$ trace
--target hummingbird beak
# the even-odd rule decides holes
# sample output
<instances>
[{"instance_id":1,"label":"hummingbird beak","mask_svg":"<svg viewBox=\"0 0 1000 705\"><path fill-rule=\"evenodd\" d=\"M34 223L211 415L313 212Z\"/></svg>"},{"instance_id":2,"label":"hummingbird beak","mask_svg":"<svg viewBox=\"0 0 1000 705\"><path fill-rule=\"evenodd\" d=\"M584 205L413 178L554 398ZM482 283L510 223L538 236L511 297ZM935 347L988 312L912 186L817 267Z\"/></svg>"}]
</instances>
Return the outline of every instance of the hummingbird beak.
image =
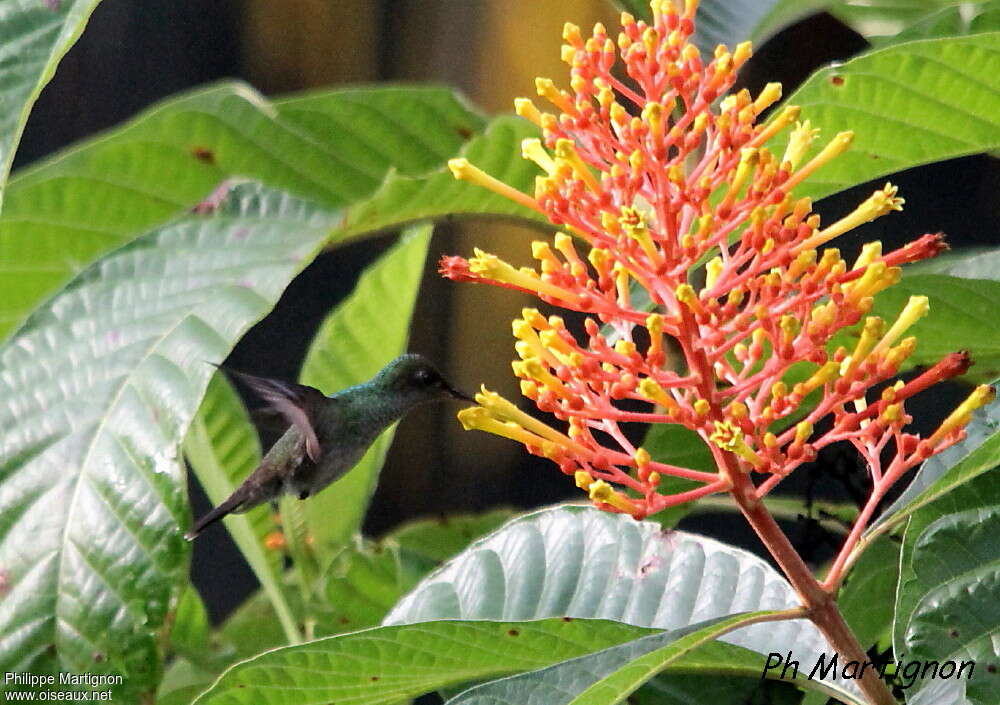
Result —
<instances>
[{"instance_id":1,"label":"hummingbird beak","mask_svg":"<svg viewBox=\"0 0 1000 705\"><path fill-rule=\"evenodd\" d=\"M467 394L451 386L446 384L445 387L446 391L453 397L456 399L469 402L473 402L476 400Z\"/></svg>"}]
</instances>

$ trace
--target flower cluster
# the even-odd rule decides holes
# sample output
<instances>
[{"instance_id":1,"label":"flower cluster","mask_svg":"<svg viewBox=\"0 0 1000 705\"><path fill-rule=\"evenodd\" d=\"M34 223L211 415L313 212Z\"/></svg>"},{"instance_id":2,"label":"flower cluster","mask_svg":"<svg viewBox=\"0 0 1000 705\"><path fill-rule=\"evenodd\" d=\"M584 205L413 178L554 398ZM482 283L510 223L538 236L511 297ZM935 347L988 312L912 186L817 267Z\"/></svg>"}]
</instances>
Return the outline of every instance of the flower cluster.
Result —
<instances>
[{"instance_id":1,"label":"flower cluster","mask_svg":"<svg viewBox=\"0 0 1000 705\"><path fill-rule=\"evenodd\" d=\"M892 323L870 315L874 296L900 279L900 265L936 255L945 247L940 235L926 235L891 253L874 241L851 263L827 243L848 231L903 206L894 186L886 184L845 217L824 226L808 198L794 198L793 188L849 147L853 134L839 133L817 151L818 132L789 105L764 122L759 117L781 97L780 84L769 84L755 97L745 90L726 95L751 53L749 44L718 48L707 61L690 41L697 1L653 0L651 25L623 13L622 30L615 41L599 23L588 39L573 25L566 24L562 57L571 67L570 91L538 78L537 90L559 113L542 112L530 99L516 100L517 113L540 127L544 138L524 140L522 154L540 167L533 196L519 192L459 158L449 162L456 177L485 186L545 215L561 231L531 247L538 268L517 268L488 253L442 259L441 272L454 280L492 283L533 293L546 303L586 314L585 337L572 334L561 318L526 308L512 326L520 359L512 363L524 396L569 425L565 433L535 419L484 387L477 406L459 413L464 425L510 437L559 464L600 508L641 517L706 494L729 490L751 473L758 499L826 445L850 441L866 460L878 498L907 470L959 440L973 410L992 398L992 389L981 386L927 439L907 431L906 400L934 383L964 373L971 361L957 352L909 382L887 385L878 400L866 401L868 390L895 377L917 344L906 330L929 310L927 297L913 296ZM629 442L619 425L632 422L680 424L699 435L712 450L719 472L704 472L660 462ZM665 475L695 481L695 489L673 494L658 490ZM779 157L767 145L785 130L788 145ZM850 344L836 334L854 325L860 333ZM824 417L832 418L822 434L815 429Z\"/></svg>"}]
</instances>

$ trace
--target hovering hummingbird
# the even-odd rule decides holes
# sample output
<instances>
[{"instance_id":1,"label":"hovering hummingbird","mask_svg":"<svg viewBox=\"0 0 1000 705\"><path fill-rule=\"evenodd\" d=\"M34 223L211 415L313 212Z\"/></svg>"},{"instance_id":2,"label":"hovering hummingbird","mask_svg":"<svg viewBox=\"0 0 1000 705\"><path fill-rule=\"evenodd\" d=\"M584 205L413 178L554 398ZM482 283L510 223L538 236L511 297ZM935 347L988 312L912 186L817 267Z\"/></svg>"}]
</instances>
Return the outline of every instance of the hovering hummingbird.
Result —
<instances>
[{"instance_id":1,"label":"hovering hummingbird","mask_svg":"<svg viewBox=\"0 0 1000 705\"><path fill-rule=\"evenodd\" d=\"M419 404L449 397L469 401L473 399L451 386L427 359L419 355L408 354L397 357L367 382L348 388L329 396L310 386L258 377L229 370L225 370L258 394L291 425L266 454L257 468L228 498L197 521L184 538L192 541L206 527L231 513L241 513L286 493L304 499L320 491L350 470L384 429Z\"/></svg>"}]
</instances>

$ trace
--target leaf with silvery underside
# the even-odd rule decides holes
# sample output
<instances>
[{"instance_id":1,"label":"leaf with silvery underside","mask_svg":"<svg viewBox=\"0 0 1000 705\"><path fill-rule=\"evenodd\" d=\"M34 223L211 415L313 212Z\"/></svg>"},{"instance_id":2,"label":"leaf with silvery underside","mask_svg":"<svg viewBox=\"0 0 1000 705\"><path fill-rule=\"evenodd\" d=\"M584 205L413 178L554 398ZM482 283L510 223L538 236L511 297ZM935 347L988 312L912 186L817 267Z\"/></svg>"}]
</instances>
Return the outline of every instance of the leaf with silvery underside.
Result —
<instances>
[{"instance_id":1,"label":"leaf with silvery underside","mask_svg":"<svg viewBox=\"0 0 1000 705\"><path fill-rule=\"evenodd\" d=\"M270 310L288 283L319 251L340 216L281 193L249 184L236 189L216 213L185 216L134 241L89 268L35 314L0 350L0 557L7 589L0 615L0 671L106 673L126 676L116 695L129 701L153 690L161 671L159 645L168 607L186 576L188 547L181 534L190 519L178 448L205 392L213 368L204 361L224 359L239 337Z\"/></svg>"},{"instance_id":2,"label":"leaf with silvery underside","mask_svg":"<svg viewBox=\"0 0 1000 705\"><path fill-rule=\"evenodd\" d=\"M516 518L495 532L479 540L424 579L386 617L384 624L400 624L442 619L542 619L553 616L607 619L661 629L674 629L739 612L788 609L798 604L793 590L777 572L758 557L716 541L682 531L663 531L659 525L585 507L564 506L545 509ZM765 654L792 648L802 662L813 662L830 647L809 621L792 620L742 628L723 637L723 641L758 652L758 672L762 672ZM824 684L849 699L857 697L853 682L829 681Z\"/></svg>"}]
</instances>

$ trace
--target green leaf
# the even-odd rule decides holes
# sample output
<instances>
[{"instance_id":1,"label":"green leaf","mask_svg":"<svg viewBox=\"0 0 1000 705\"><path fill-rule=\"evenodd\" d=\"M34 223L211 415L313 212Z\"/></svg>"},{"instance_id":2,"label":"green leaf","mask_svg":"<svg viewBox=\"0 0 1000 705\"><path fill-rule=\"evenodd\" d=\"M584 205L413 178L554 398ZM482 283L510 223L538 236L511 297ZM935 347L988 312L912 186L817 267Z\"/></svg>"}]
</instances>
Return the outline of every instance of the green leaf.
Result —
<instances>
[{"instance_id":1,"label":"green leaf","mask_svg":"<svg viewBox=\"0 0 1000 705\"><path fill-rule=\"evenodd\" d=\"M904 268L904 277L920 274L938 274L971 279L999 280L1000 267L1000 248L965 248L949 251L931 259L909 264Z\"/></svg>"},{"instance_id":2,"label":"green leaf","mask_svg":"<svg viewBox=\"0 0 1000 705\"><path fill-rule=\"evenodd\" d=\"M202 655L208 648L211 634L210 624L207 611L197 590L193 585L189 584L183 588L173 619L173 624L170 631L170 645L176 653L198 657Z\"/></svg>"},{"instance_id":3,"label":"green leaf","mask_svg":"<svg viewBox=\"0 0 1000 705\"><path fill-rule=\"evenodd\" d=\"M4 108L0 115L0 205L3 199L3 187L7 179L29 113L44 87L52 78L59 62L80 36L99 0L51 0L34 2L5 2L0 17L0 103Z\"/></svg>"},{"instance_id":4,"label":"green leaf","mask_svg":"<svg viewBox=\"0 0 1000 705\"><path fill-rule=\"evenodd\" d=\"M898 572L891 569L899 563L900 547L897 543L885 537L881 537L870 545L851 570L838 597L838 604L841 612L863 649L867 649L890 633L894 613L893 606L898 580Z\"/></svg>"},{"instance_id":5,"label":"green leaf","mask_svg":"<svg viewBox=\"0 0 1000 705\"><path fill-rule=\"evenodd\" d=\"M1000 617L996 597L1000 584L1000 547L995 540L1000 524L1000 500L997 496L995 478L983 477L974 484L982 491L963 494L929 506L915 514L904 538L903 557L904 572L897 597L895 633L895 650L913 660L974 661L973 678L966 683L966 695L971 702L983 705L995 702L995 695L1000 685L1000 674L987 670L990 663L995 666L1000 655L993 636L1000 628Z\"/></svg>"},{"instance_id":6,"label":"green leaf","mask_svg":"<svg viewBox=\"0 0 1000 705\"><path fill-rule=\"evenodd\" d=\"M621 702L652 677L665 670L687 654L732 630L762 617L773 616L773 611L737 615L648 636L536 671L476 686L449 700L446 705L610 705Z\"/></svg>"},{"instance_id":7,"label":"green leaf","mask_svg":"<svg viewBox=\"0 0 1000 705\"><path fill-rule=\"evenodd\" d=\"M948 354L964 349L969 351L975 364L962 378L970 382L980 383L1000 377L1000 335L995 320L996 301L1000 299L1000 282L932 274L918 274L905 277L897 284L880 293L876 298L871 314L881 316L887 321L894 321L912 295L925 295L929 298L930 312L907 330L907 335L917 336L917 349L906 361L907 367L928 366L935 364Z\"/></svg>"},{"instance_id":8,"label":"green leaf","mask_svg":"<svg viewBox=\"0 0 1000 705\"><path fill-rule=\"evenodd\" d=\"M649 631L613 622L566 620L520 622L446 621L409 625L387 626L322 639L306 644L273 650L232 667L195 702L199 705L226 705L242 703L264 705L351 702L357 705L393 704L446 686L531 670L640 637Z\"/></svg>"},{"instance_id":9,"label":"green leaf","mask_svg":"<svg viewBox=\"0 0 1000 705\"><path fill-rule=\"evenodd\" d=\"M190 521L178 446L194 416L213 369L204 361L223 359L241 334L269 311L290 280L320 250L338 215L280 193L249 185L237 189L215 214L189 216L153 231L89 268L29 319L19 333L0 349L0 562L8 588L0 615L0 670L51 673L57 671L123 674L122 697L129 700L150 691L159 678L159 640L169 604L186 573L188 549L180 528Z\"/></svg>"},{"instance_id":10,"label":"green leaf","mask_svg":"<svg viewBox=\"0 0 1000 705\"><path fill-rule=\"evenodd\" d=\"M1000 505L1000 485L996 481L995 475L982 474L923 505L911 514L904 534L901 554L899 586L897 593L893 631L894 645L902 644L903 635L919 591L911 588L911 584L915 579L915 571L912 563L915 544L924 531L935 521L944 516L974 509L985 509Z\"/></svg>"},{"instance_id":11,"label":"green leaf","mask_svg":"<svg viewBox=\"0 0 1000 705\"><path fill-rule=\"evenodd\" d=\"M1000 147L1000 57L995 49L1000 43L1000 33L993 32L958 38L914 41L867 53L845 63L817 71L784 102L801 106L802 117L823 130L813 154L839 131L853 130L856 135L851 149L822 168L794 192L815 199L879 177L919 165L970 154L994 150ZM783 154L784 144L771 147L776 154Z\"/></svg>"},{"instance_id":12,"label":"green leaf","mask_svg":"<svg viewBox=\"0 0 1000 705\"><path fill-rule=\"evenodd\" d=\"M872 44L877 47L913 40L965 35L1000 30L1000 2L991 0L986 2L960 3L956 2L946 7L935 9L909 22L901 31L868 37Z\"/></svg>"},{"instance_id":13,"label":"green leaf","mask_svg":"<svg viewBox=\"0 0 1000 705\"><path fill-rule=\"evenodd\" d=\"M497 531L476 542L425 579L385 618L386 625L443 619L542 619L555 616L610 619L640 626L674 629L743 611L787 609L798 605L794 591L777 572L754 554L683 531L663 531L659 525L584 507L564 506L537 511L515 519ZM803 663L812 663L830 647L809 621L794 620L742 629L723 637L726 642L764 654L791 649ZM824 685L841 690L849 698L855 687L842 681L828 681ZM763 658L758 655L758 666L762 672Z\"/></svg>"},{"instance_id":14,"label":"green leaf","mask_svg":"<svg viewBox=\"0 0 1000 705\"><path fill-rule=\"evenodd\" d=\"M257 433L249 418L241 400L224 375L216 372L211 379L196 416L189 429L182 448L189 464L214 506L225 500L260 463L261 449ZM264 538L275 529L268 506L262 505L245 513L231 514L222 520L272 603L287 640L294 642L301 639L280 580L281 558L277 552L265 551Z\"/></svg>"},{"instance_id":15,"label":"green leaf","mask_svg":"<svg viewBox=\"0 0 1000 705\"><path fill-rule=\"evenodd\" d=\"M437 87L381 87L328 91L272 103L243 83L223 83L160 103L121 127L69 149L17 175L11 181L4 213L0 217L0 260L4 265L6 295L0 305L0 336L5 334L45 297L56 291L85 264L154 226L191 209L227 179L244 176L327 206L348 206L373 195L386 178L416 177L438 169L472 136L483 130L485 122L449 89ZM386 208L378 220L379 227L390 227L428 214L421 204L381 199ZM444 213L463 210L464 202L438 202ZM364 232L360 225L332 237L333 241ZM406 208L421 210L418 217Z\"/></svg>"},{"instance_id":16,"label":"green leaf","mask_svg":"<svg viewBox=\"0 0 1000 705\"><path fill-rule=\"evenodd\" d=\"M411 320L431 234L431 226L421 226L411 231L396 245L363 273L354 291L325 319L307 353L301 375L302 382L328 393L368 380L389 362L406 350ZM360 527L395 430L394 425L380 436L357 465L326 492L317 494L305 506L308 526L319 543L328 547L341 546Z\"/></svg>"},{"instance_id":17,"label":"green leaf","mask_svg":"<svg viewBox=\"0 0 1000 705\"><path fill-rule=\"evenodd\" d=\"M440 217L447 214L462 216L480 215L520 219L552 228L544 217L484 188L455 178L446 165L419 178L390 172L379 191L349 210L344 229L345 236L389 229L403 223ZM470 162L492 176L523 192L533 192L535 176L541 173L533 163L521 157L521 140L539 135L538 130L525 120L510 116L500 116L491 121L484 134L469 141L462 153Z\"/></svg>"},{"instance_id":18,"label":"green leaf","mask_svg":"<svg viewBox=\"0 0 1000 705\"><path fill-rule=\"evenodd\" d=\"M460 552L472 541L498 528L514 516L514 511L510 509L496 509L482 514L466 515L451 515L433 519L421 519L402 525L388 534L382 539L383 543L395 543L410 555L429 561L440 562Z\"/></svg>"}]
</instances>

